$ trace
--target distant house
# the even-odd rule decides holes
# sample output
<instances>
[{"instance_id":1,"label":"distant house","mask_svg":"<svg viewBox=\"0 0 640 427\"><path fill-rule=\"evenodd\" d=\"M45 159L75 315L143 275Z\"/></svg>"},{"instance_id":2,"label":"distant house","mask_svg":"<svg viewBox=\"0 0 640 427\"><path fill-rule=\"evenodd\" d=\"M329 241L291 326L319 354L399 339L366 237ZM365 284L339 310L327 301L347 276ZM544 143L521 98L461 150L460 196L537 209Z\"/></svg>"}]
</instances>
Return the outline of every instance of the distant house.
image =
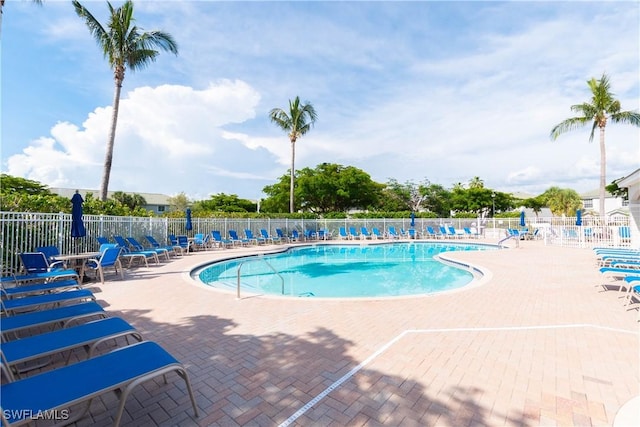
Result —
<instances>
[{"instance_id":1,"label":"distant house","mask_svg":"<svg viewBox=\"0 0 640 427\"><path fill-rule=\"evenodd\" d=\"M640 169L636 169L635 171L618 181L618 186L621 188L627 188L630 203L628 208L630 215L631 247L640 248Z\"/></svg>"},{"instance_id":2,"label":"distant house","mask_svg":"<svg viewBox=\"0 0 640 427\"><path fill-rule=\"evenodd\" d=\"M624 200L623 198L615 196L605 191L604 210L607 217L624 216L628 216L629 210L628 206L629 206L628 200ZM595 189L581 194L580 196L582 200L584 210L596 213L600 212L599 190Z\"/></svg>"},{"instance_id":3,"label":"distant house","mask_svg":"<svg viewBox=\"0 0 640 427\"><path fill-rule=\"evenodd\" d=\"M162 214L168 211L170 206L169 200L171 196L156 193L123 192L126 194L132 195L137 194L144 198L147 204L143 206L143 208L156 214ZM48 188L53 193L63 197L71 198L75 192L76 189L60 188ZM92 194L94 198L99 198L99 190L83 189L77 189L80 193L85 199L87 194ZM107 196L108 198L112 198L114 191L108 191Z\"/></svg>"}]
</instances>

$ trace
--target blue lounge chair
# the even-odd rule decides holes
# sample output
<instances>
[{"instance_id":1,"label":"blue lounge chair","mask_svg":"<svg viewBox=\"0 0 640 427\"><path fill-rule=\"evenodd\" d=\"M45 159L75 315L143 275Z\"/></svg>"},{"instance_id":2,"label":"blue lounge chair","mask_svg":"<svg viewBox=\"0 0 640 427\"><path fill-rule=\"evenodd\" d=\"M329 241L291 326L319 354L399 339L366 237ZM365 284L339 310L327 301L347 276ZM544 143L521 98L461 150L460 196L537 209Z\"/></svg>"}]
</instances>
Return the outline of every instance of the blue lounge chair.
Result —
<instances>
[{"instance_id":1,"label":"blue lounge chair","mask_svg":"<svg viewBox=\"0 0 640 427\"><path fill-rule=\"evenodd\" d=\"M277 228L275 229L277 237L282 241L285 242L290 242L290 238L285 234L281 228Z\"/></svg>"},{"instance_id":2,"label":"blue lounge chair","mask_svg":"<svg viewBox=\"0 0 640 427\"><path fill-rule=\"evenodd\" d=\"M0 283L4 285L9 284L14 284L14 285L27 283L46 282L62 279L75 280L79 282L79 273L72 269L68 269L66 270L57 270L49 272L16 275L4 276L0 278Z\"/></svg>"},{"instance_id":3,"label":"blue lounge chair","mask_svg":"<svg viewBox=\"0 0 640 427\"><path fill-rule=\"evenodd\" d=\"M372 230L372 235L377 239L384 239L384 235L380 232L379 228L375 227L373 227Z\"/></svg>"},{"instance_id":4,"label":"blue lounge chair","mask_svg":"<svg viewBox=\"0 0 640 427\"><path fill-rule=\"evenodd\" d=\"M45 254L41 252L25 252L18 255L20 259L25 273L29 274L36 273L44 273L56 270L62 270L64 266L63 262L59 261L52 263L50 263Z\"/></svg>"},{"instance_id":5,"label":"blue lounge chair","mask_svg":"<svg viewBox=\"0 0 640 427\"><path fill-rule=\"evenodd\" d=\"M134 250L130 249L128 242L121 236L115 234L113 237L117 244L122 250L121 256L138 255L134 257L129 257L129 266L131 266L132 261L139 258L140 255L144 255L145 263L148 267L147 261L148 257L154 260L158 264L160 263L158 255L156 251L148 250Z\"/></svg>"},{"instance_id":6,"label":"blue lounge chair","mask_svg":"<svg viewBox=\"0 0 640 427\"><path fill-rule=\"evenodd\" d=\"M464 227L463 229L466 236L470 238L478 238L478 234L473 232L470 227Z\"/></svg>"},{"instance_id":7,"label":"blue lounge chair","mask_svg":"<svg viewBox=\"0 0 640 427\"><path fill-rule=\"evenodd\" d=\"M350 239L350 235L347 232L345 227L339 227L339 238L345 240Z\"/></svg>"},{"instance_id":8,"label":"blue lounge chair","mask_svg":"<svg viewBox=\"0 0 640 427\"><path fill-rule=\"evenodd\" d=\"M361 237L360 233L357 232L355 227L354 226L350 226L349 229L349 238L355 240L356 238L358 239L362 238Z\"/></svg>"},{"instance_id":9,"label":"blue lounge chair","mask_svg":"<svg viewBox=\"0 0 640 427\"><path fill-rule=\"evenodd\" d=\"M179 255L183 255L183 251L182 247L175 245L161 245L154 237L150 235L146 235L145 238L154 249L163 248L170 252L169 253L173 252L175 256Z\"/></svg>"},{"instance_id":10,"label":"blue lounge chair","mask_svg":"<svg viewBox=\"0 0 640 427\"><path fill-rule=\"evenodd\" d=\"M83 274L88 269L93 270L96 276L99 274L101 283L104 283L104 272L106 268L113 268L117 274L119 268L121 279L124 280L124 272L119 258L122 250L119 246L117 247L106 247L99 259L90 259L86 261L83 267Z\"/></svg>"},{"instance_id":11,"label":"blue lounge chair","mask_svg":"<svg viewBox=\"0 0 640 427\"><path fill-rule=\"evenodd\" d=\"M2 412L3 422L8 425L16 425L29 422L29 415L67 408L78 403L85 403L85 408L64 423L72 423L84 416L89 409L92 399L112 391L119 391L119 405L115 416L114 425L119 425L128 396L137 385L170 372L175 372L184 380L196 417L198 412L191 385L186 370L183 365L155 342L143 341L96 357L16 381L1 385L0 390L2 397Z\"/></svg>"},{"instance_id":12,"label":"blue lounge chair","mask_svg":"<svg viewBox=\"0 0 640 427\"><path fill-rule=\"evenodd\" d=\"M240 238L235 230L231 229L228 231L230 239L233 243L235 245L237 244L243 246L248 246L250 242L249 241L249 240L244 238Z\"/></svg>"},{"instance_id":13,"label":"blue lounge chair","mask_svg":"<svg viewBox=\"0 0 640 427\"><path fill-rule=\"evenodd\" d=\"M298 231L299 230L293 229L291 232L291 237L290 235L289 240L290 242L295 241L297 242L300 241L300 235Z\"/></svg>"},{"instance_id":14,"label":"blue lounge chair","mask_svg":"<svg viewBox=\"0 0 640 427\"><path fill-rule=\"evenodd\" d=\"M100 237L96 237L97 242L101 245L106 244L110 244L109 239L103 236L98 236Z\"/></svg>"},{"instance_id":15,"label":"blue lounge chair","mask_svg":"<svg viewBox=\"0 0 640 427\"><path fill-rule=\"evenodd\" d=\"M416 230L414 228L410 228L407 232L409 240L410 239L414 239L414 240L418 238L418 234Z\"/></svg>"},{"instance_id":16,"label":"blue lounge chair","mask_svg":"<svg viewBox=\"0 0 640 427\"><path fill-rule=\"evenodd\" d=\"M396 231L395 226L389 226L388 229L388 234L391 239L398 239L400 238L400 234Z\"/></svg>"},{"instance_id":17,"label":"blue lounge chair","mask_svg":"<svg viewBox=\"0 0 640 427\"><path fill-rule=\"evenodd\" d=\"M271 236L266 229L262 228L260 231L262 238L264 238L266 243L267 242L275 243L279 243L283 240L278 236Z\"/></svg>"},{"instance_id":18,"label":"blue lounge chair","mask_svg":"<svg viewBox=\"0 0 640 427\"><path fill-rule=\"evenodd\" d=\"M8 287L0 286L0 292L3 298L7 299L47 293L73 289L80 289L81 287L78 281L74 279L70 279L66 280L62 280L44 283L22 285L18 286Z\"/></svg>"},{"instance_id":19,"label":"blue lounge chair","mask_svg":"<svg viewBox=\"0 0 640 427\"><path fill-rule=\"evenodd\" d=\"M116 317L111 317L97 320L78 325L12 341L2 343L2 361L13 370L14 376L28 369L24 364L41 358L53 356L64 352L69 351L66 362L68 365L72 349L84 347L87 352L87 357L91 358L99 345L108 340L113 340L123 336L128 339L129 335L138 341L142 341L142 337L139 332L123 319ZM18 365L22 365L22 369L18 369Z\"/></svg>"},{"instance_id":20,"label":"blue lounge chair","mask_svg":"<svg viewBox=\"0 0 640 427\"><path fill-rule=\"evenodd\" d=\"M62 261L56 261L55 258L58 255L60 255L59 249L55 246L51 245L48 246L44 246L36 247L35 250L37 252L42 252L45 256L51 267L52 264L56 265Z\"/></svg>"},{"instance_id":21,"label":"blue lounge chair","mask_svg":"<svg viewBox=\"0 0 640 427\"><path fill-rule=\"evenodd\" d=\"M221 232L217 230L214 230L211 232L214 243L218 245L218 246L222 248L229 247L233 246L233 242L231 240L223 238L221 235Z\"/></svg>"},{"instance_id":22,"label":"blue lounge chair","mask_svg":"<svg viewBox=\"0 0 640 427\"><path fill-rule=\"evenodd\" d=\"M629 226L622 226L618 228L618 232L620 239L623 243L627 243L631 241L631 231Z\"/></svg>"},{"instance_id":23,"label":"blue lounge chair","mask_svg":"<svg viewBox=\"0 0 640 427\"><path fill-rule=\"evenodd\" d=\"M362 228L361 226L361 233L362 238L367 239L372 239L373 237L371 233L369 232L367 227L363 226Z\"/></svg>"},{"instance_id":24,"label":"blue lounge chair","mask_svg":"<svg viewBox=\"0 0 640 427\"><path fill-rule=\"evenodd\" d=\"M170 258L169 253L169 249L160 247L156 248L154 247L150 248L146 248L141 244L133 237L127 237L126 240L134 252L154 251L159 256L164 255L168 261Z\"/></svg>"},{"instance_id":25,"label":"blue lounge chair","mask_svg":"<svg viewBox=\"0 0 640 427\"><path fill-rule=\"evenodd\" d=\"M91 317L108 317L103 308L96 302L91 301L83 303L46 310L36 311L2 318L2 328L1 332L3 336L39 327L55 324L62 324L63 326L74 321Z\"/></svg>"},{"instance_id":26,"label":"blue lounge chair","mask_svg":"<svg viewBox=\"0 0 640 427\"><path fill-rule=\"evenodd\" d=\"M77 289L39 295L4 300L0 300L0 307L3 313L10 315L18 311L41 309L47 306L51 306L51 308L58 306L81 301L96 300L94 295L89 289Z\"/></svg>"},{"instance_id":27,"label":"blue lounge chair","mask_svg":"<svg viewBox=\"0 0 640 427\"><path fill-rule=\"evenodd\" d=\"M253 233L250 229L246 229L244 230L246 241L247 239L250 243L253 242L257 245L262 244L266 244L266 239L262 237L256 236Z\"/></svg>"}]
</instances>

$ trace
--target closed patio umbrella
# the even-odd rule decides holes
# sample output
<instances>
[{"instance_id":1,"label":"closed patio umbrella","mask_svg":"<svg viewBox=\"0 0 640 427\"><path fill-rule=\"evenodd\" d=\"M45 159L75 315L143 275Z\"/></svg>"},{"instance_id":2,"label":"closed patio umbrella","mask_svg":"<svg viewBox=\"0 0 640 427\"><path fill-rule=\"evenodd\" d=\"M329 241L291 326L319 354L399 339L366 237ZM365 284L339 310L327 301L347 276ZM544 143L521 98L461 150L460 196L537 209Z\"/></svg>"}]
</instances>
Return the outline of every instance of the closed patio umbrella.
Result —
<instances>
[{"instance_id":1,"label":"closed patio umbrella","mask_svg":"<svg viewBox=\"0 0 640 427\"><path fill-rule=\"evenodd\" d=\"M411 224L410 222L411 227L415 227L415 216L414 212L411 212L410 219L411 217Z\"/></svg>"},{"instance_id":2,"label":"closed patio umbrella","mask_svg":"<svg viewBox=\"0 0 640 427\"><path fill-rule=\"evenodd\" d=\"M523 211L521 211L520 216L520 225L521 227L525 227L526 226L525 217L525 212Z\"/></svg>"},{"instance_id":3,"label":"closed patio umbrella","mask_svg":"<svg viewBox=\"0 0 640 427\"><path fill-rule=\"evenodd\" d=\"M186 222L185 229L188 231L192 230L193 227L192 226L191 209L187 207L186 212Z\"/></svg>"},{"instance_id":4,"label":"closed patio umbrella","mask_svg":"<svg viewBox=\"0 0 640 427\"><path fill-rule=\"evenodd\" d=\"M576 212L576 226L582 226L582 216L581 211L579 208Z\"/></svg>"},{"instance_id":5,"label":"closed patio umbrella","mask_svg":"<svg viewBox=\"0 0 640 427\"><path fill-rule=\"evenodd\" d=\"M76 192L73 196L71 200L72 204L72 214L71 237L74 238L86 237L86 230L83 221L83 199L77 189Z\"/></svg>"}]
</instances>

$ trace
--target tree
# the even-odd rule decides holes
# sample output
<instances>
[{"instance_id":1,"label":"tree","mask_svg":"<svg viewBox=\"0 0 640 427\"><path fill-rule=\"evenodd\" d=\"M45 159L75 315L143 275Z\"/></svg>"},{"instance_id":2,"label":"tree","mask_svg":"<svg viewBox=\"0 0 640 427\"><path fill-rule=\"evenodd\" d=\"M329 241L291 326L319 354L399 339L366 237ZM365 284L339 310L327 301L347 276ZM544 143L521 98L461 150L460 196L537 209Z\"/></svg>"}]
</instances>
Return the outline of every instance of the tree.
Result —
<instances>
[{"instance_id":1,"label":"tree","mask_svg":"<svg viewBox=\"0 0 640 427\"><path fill-rule=\"evenodd\" d=\"M100 200L106 201L113 157L113 151L122 84L127 66L132 72L146 68L150 63L154 62L159 54L157 48L177 54L178 50L177 45L170 34L158 31L141 32L141 29L134 25L133 10L133 2L128 0L119 8L115 9L108 1L110 16L106 29L100 23L78 0L72 0L77 15L82 18L97 42L114 73L115 89L114 95L111 125L108 138L100 194Z\"/></svg>"},{"instance_id":2,"label":"tree","mask_svg":"<svg viewBox=\"0 0 640 427\"><path fill-rule=\"evenodd\" d=\"M313 106L307 102L302 106L298 96L293 101L289 100L289 114L284 109L277 108L272 109L269 114L270 120L283 130L288 133L291 146L290 192L289 203L290 213L295 212L294 197L295 163L295 144L298 138L306 134L313 126L317 119L317 115Z\"/></svg>"},{"instance_id":3,"label":"tree","mask_svg":"<svg viewBox=\"0 0 640 427\"><path fill-rule=\"evenodd\" d=\"M147 203L143 196L136 194L129 194L119 191L112 193L113 199L128 207L133 211L140 207L144 207Z\"/></svg>"},{"instance_id":4,"label":"tree","mask_svg":"<svg viewBox=\"0 0 640 427\"><path fill-rule=\"evenodd\" d=\"M199 210L215 212L257 212L257 204L247 199L241 199L235 194L228 195L224 193L220 193L215 195L211 195L210 199L196 202L192 205L194 210Z\"/></svg>"},{"instance_id":5,"label":"tree","mask_svg":"<svg viewBox=\"0 0 640 427\"><path fill-rule=\"evenodd\" d=\"M531 198L529 198L524 200L523 202L524 206L533 210L537 218L542 209L542 208L546 206L546 202L544 198L545 197L539 196Z\"/></svg>"},{"instance_id":6,"label":"tree","mask_svg":"<svg viewBox=\"0 0 640 427\"><path fill-rule=\"evenodd\" d=\"M563 133L583 127L590 123L592 124L589 142L593 141L596 128L599 128L600 159L599 215L604 218L605 212L604 201L605 197L606 175L605 130L608 119L613 123L631 124L640 127L640 113L633 111L621 111L620 101L614 98L614 94L611 93L609 79L605 73L599 80L593 78L587 82L592 94L590 102L574 105L570 107L572 111L581 115L565 120L552 128L550 135L551 139L555 140Z\"/></svg>"},{"instance_id":7,"label":"tree","mask_svg":"<svg viewBox=\"0 0 640 427\"><path fill-rule=\"evenodd\" d=\"M172 197L169 197L168 201L170 206L170 210L182 213L191 205L190 201L187 197L184 192L182 192Z\"/></svg>"},{"instance_id":8,"label":"tree","mask_svg":"<svg viewBox=\"0 0 640 427\"><path fill-rule=\"evenodd\" d=\"M582 206L582 200L579 194L575 190L569 189L562 189L558 187L551 187L540 196L545 200L545 203L550 209L554 215L559 215L572 216L576 214L576 210Z\"/></svg>"},{"instance_id":9,"label":"tree","mask_svg":"<svg viewBox=\"0 0 640 427\"><path fill-rule=\"evenodd\" d=\"M298 181L299 185L296 192L301 201L300 205L303 209L314 213L325 214L331 212L345 212L353 208L368 209L377 203L379 194L384 186L373 181L369 174L353 166L343 166L338 164L322 163L313 169L305 168L299 171Z\"/></svg>"}]
</instances>

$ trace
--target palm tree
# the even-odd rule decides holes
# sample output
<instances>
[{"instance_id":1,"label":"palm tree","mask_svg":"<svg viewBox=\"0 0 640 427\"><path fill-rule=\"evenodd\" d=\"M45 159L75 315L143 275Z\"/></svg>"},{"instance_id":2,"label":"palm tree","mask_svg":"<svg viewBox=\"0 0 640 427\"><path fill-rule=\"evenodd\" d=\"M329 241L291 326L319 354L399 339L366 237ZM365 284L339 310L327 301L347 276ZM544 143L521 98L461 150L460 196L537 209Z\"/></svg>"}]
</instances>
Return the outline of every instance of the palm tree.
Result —
<instances>
[{"instance_id":1,"label":"palm tree","mask_svg":"<svg viewBox=\"0 0 640 427\"><path fill-rule=\"evenodd\" d=\"M100 195L102 201L106 201L113 156L113 149L118 115L121 90L127 66L132 71L141 70L156 60L159 53L157 48L177 54L178 50L177 45L170 34L159 31L140 32L143 30L134 25L133 10L133 4L131 0L127 0L120 8L114 9L111 4L107 2L110 12L109 21L106 30L91 13L76 0L72 0L77 15L82 18L97 42L114 73L115 87L111 126L107 143Z\"/></svg>"},{"instance_id":2,"label":"palm tree","mask_svg":"<svg viewBox=\"0 0 640 427\"><path fill-rule=\"evenodd\" d=\"M317 115L313 106L308 102L301 106L298 96L293 101L289 100L289 115L285 110L277 108L272 109L269 114L270 120L282 129L287 132L291 143L291 158L290 181L290 212L293 213L295 208L294 203L295 145L297 139L306 134L313 126L317 118Z\"/></svg>"},{"instance_id":3,"label":"palm tree","mask_svg":"<svg viewBox=\"0 0 640 427\"><path fill-rule=\"evenodd\" d=\"M550 135L552 140L556 140L558 136L566 132L580 128L592 123L589 141L593 141L596 128L599 128L600 154L599 212L602 219L606 213L604 204L606 179L605 129L608 119L613 123L620 123L640 126L640 113L633 111L621 111L620 101L615 99L610 90L609 78L604 73L599 80L593 78L587 82L592 94L591 102L587 102L571 106L571 110L581 115L567 119L552 128Z\"/></svg>"}]
</instances>

